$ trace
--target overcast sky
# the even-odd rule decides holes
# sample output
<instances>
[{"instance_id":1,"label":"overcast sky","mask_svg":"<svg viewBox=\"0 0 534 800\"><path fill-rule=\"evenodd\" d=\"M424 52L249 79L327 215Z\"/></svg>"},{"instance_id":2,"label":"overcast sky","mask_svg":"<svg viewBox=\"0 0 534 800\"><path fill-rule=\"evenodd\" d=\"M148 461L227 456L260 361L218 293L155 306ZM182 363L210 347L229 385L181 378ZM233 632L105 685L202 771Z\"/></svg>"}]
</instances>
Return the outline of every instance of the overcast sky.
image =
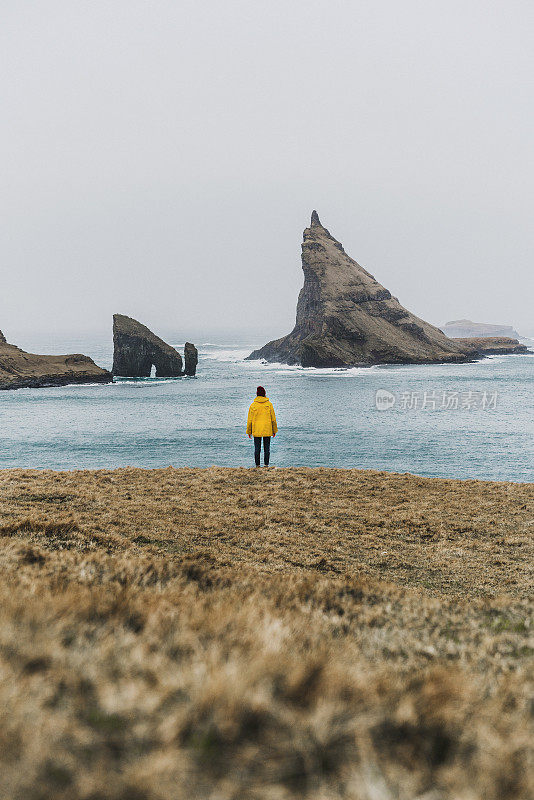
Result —
<instances>
[{"instance_id":1,"label":"overcast sky","mask_svg":"<svg viewBox=\"0 0 534 800\"><path fill-rule=\"evenodd\" d=\"M293 327L297 294L302 285L299 244L313 208L347 251L415 313L437 324L464 317L534 330L534 55L534 7L531 2L493 1L261 0L85 0L0 0L1 228L0 327L10 341L28 331L110 330L112 312L128 313L158 331L171 330L187 335L257 329L268 338L286 333Z\"/></svg>"}]
</instances>

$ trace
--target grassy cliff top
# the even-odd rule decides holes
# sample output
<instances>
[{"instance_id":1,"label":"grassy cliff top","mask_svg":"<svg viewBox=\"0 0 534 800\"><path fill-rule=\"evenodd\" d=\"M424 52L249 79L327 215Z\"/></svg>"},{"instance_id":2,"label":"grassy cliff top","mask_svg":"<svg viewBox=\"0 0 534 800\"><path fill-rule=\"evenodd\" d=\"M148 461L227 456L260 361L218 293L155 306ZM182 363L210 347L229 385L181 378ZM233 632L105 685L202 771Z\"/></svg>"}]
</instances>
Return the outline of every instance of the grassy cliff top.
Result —
<instances>
[{"instance_id":1,"label":"grassy cliff top","mask_svg":"<svg viewBox=\"0 0 534 800\"><path fill-rule=\"evenodd\" d=\"M12 798L164 798L293 798L375 800L529 799L533 793L532 754L534 678L532 622L534 485L428 479L407 475L327 469L129 469L69 473L0 470L0 557L3 579L0 589L0 795Z\"/></svg>"}]
</instances>

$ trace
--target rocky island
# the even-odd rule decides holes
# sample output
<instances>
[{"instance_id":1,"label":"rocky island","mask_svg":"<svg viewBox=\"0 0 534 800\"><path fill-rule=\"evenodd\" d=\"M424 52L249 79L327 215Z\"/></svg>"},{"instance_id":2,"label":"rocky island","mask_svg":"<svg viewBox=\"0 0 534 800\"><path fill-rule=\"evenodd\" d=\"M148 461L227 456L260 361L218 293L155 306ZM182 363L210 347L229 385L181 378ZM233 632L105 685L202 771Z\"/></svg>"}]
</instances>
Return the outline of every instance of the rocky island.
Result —
<instances>
[{"instance_id":1,"label":"rocky island","mask_svg":"<svg viewBox=\"0 0 534 800\"><path fill-rule=\"evenodd\" d=\"M289 335L270 342L260 349L253 352L248 358L313 367L346 367L384 363L429 363L467 361L469 357L461 346L450 339L436 327L420 319L404 308L397 299L368 272L344 252L343 247L320 222L315 210L312 215L310 227L305 230L302 248L302 267L304 274L304 285L298 298L295 328Z\"/></svg>"},{"instance_id":2,"label":"rocky island","mask_svg":"<svg viewBox=\"0 0 534 800\"><path fill-rule=\"evenodd\" d=\"M452 338L486 338L505 337L511 339L518 339L519 335L515 329L511 326L495 324L479 323L465 319L448 322L440 328L446 335Z\"/></svg>"},{"instance_id":3,"label":"rocky island","mask_svg":"<svg viewBox=\"0 0 534 800\"><path fill-rule=\"evenodd\" d=\"M194 344L186 342L184 350L185 370L180 353L138 321L125 315L115 314L113 318L113 340L114 344L113 375L120 377L150 377L154 365L156 377L170 377L195 376L198 359L198 351Z\"/></svg>"},{"instance_id":4,"label":"rocky island","mask_svg":"<svg viewBox=\"0 0 534 800\"><path fill-rule=\"evenodd\" d=\"M304 232L302 248L302 264L304 283L298 298L295 327L290 334L268 343L248 356L249 360L258 359L308 367L347 367L377 364L416 364L472 361L491 353L524 353L529 351L515 339L494 337L490 339L472 338L452 339L438 328L419 318L404 308L395 297L366 270L344 252L343 247L320 222L317 212L313 210L310 226Z\"/></svg>"},{"instance_id":5,"label":"rocky island","mask_svg":"<svg viewBox=\"0 0 534 800\"><path fill-rule=\"evenodd\" d=\"M56 355L39 355L26 352L14 345L7 342L0 330L0 390L66 385L71 384L98 383L109 383L113 379L110 372L96 365L92 359L82 354Z\"/></svg>"}]
</instances>

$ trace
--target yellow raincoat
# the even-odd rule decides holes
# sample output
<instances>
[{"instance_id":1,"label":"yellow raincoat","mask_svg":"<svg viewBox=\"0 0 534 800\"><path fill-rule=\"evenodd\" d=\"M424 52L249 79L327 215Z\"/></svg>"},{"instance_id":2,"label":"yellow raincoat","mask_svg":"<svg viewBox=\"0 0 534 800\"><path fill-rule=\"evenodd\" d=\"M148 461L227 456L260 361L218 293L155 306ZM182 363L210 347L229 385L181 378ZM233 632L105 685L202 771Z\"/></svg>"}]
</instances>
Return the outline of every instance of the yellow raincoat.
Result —
<instances>
[{"instance_id":1,"label":"yellow raincoat","mask_svg":"<svg viewBox=\"0 0 534 800\"><path fill-rule=\"evenodd\" d=\"M247 434L251 434L255 437L273 436L278 431L274 409L272 404L267 397L257 396L250 406L248 414L247 427Z\"/></svg>"}]
</instances>

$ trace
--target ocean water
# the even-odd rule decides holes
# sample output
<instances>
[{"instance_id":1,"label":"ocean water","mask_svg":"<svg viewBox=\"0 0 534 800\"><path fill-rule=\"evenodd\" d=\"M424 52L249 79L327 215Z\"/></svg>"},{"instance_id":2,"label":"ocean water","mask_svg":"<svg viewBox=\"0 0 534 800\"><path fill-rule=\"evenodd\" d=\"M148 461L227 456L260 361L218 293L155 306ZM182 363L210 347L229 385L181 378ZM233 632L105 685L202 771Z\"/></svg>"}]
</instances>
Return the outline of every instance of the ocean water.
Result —
<instances>
[{"instance_id":1,"label":"ocean water","mask_svg":"<svg viewBox=\"0 0 534 800\"><path fill-rule=\"evenodd\" d=\"M441 477L534 481L534 355L493 357L466 365L388 366L343 370L334 369L314 370L244 361L245 356L263 341L233 341L199 344L200 357L197 378L120 380L108 385L73 386L0 392L0 467L68 469L175 466L252 466L254 448L245 433L246 414L258 383L265 386L276 410L280 431L272 445L272 463L278 466L315 466L374 469ZM99 364L111 368L112 341L66 339L22 345L37 352L86 352ZM377 408L377 391L383 399ZM174 341L174 345L181 349L184 342Z\"/></svg>"}]
</instances>

